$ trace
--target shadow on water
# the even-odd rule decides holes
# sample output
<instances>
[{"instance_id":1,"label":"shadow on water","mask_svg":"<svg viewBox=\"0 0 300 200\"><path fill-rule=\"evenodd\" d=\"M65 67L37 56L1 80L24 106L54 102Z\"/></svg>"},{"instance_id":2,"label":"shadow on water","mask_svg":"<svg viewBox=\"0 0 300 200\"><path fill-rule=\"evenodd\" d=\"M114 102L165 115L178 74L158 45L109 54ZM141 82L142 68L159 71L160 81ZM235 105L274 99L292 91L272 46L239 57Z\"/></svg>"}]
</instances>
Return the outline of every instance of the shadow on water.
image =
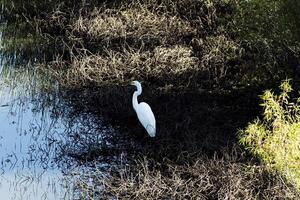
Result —
<instances>
[{"instance_id":1,"label":"shadow on water","mask_svg":"<svg viewBox=\"0 0 300 200\"><path fill-rule=\"evenodd\" d=\"M111 124L115 127L119 127L126 133L138 144L135 148L142 147L142 148L133 152L158 160L167 159L176 160L180 154L185 153L191 154L204 153L209 156L213 156L217 152L238 142L235 134L239 128L242 128L258 114L257 106L258 102L257 94L255 94L253 89L248 89L228 92L198 91L193 91L189 92L185 91L160 90L145 86L142 94L139 98L139 101L144 101L150 104L155 115L157 123L157 136L154 138L149 138L143 128L138 121L132 107L131 102L132 94L135 88L130 86L100 86L102 87L89 88L82 92L82 89L74 89L68 93L72 96L75 95L82 100L76 101L68 101L74 110L84 110L94 116L102 116Z\"/></svg>"},{"instance_id":2,"label":"shadow on water","mask_svg":"<svg viewBox=\"0 0 300 200\"><path fill-rule=\"evenodd\" d=\"M82 94L82 90L76 94L72 91L61 91L57 83L46 75L33 68L39 62L46 62L47 57L44 53L41 41L35 34L30 25L21 20L16 19L9 15L1 19L1 54L0 77L0 188L1 198L10 199L79 199L84 196L78 184L78 180L92 181L91 177L96 170L98 178L104 178L109 171L116 167L128 164L127 153L128 149L134 149L137 144L127 134L123 134L121 129L112 125L100 115L96 115L85 109L86 103L78 94ZM82 106L75 106L76 102Z\"/></svg>"},{"instance_id":3,"label":"shadow on water","mask_svg":"<svg viewBox=\"0 0 300 200\"><path fill-rule=\"evenodd\" d=\"M60 91L52 81L52 89L39 85L48 82L36 73L34 78L28 75L34 73L29 69L17 70L11 69L7 70L3 66L1 75L0 116L1 126L0 155L1 163L0 167L1 171L1 180L0 193L8 199L76 199L76 178L82 179L92 172L90 168L101 170L104 176L106 172L116 166L127 164L127 159L126 152L129 146L134 150L135 143L129 139L126 134L121 134L120 129L109 124L100 116L93 115L83 108L74 107L72 102L81 102L83 107L85 102L79 97L74 99L65 91Z\"/></svg>"}]
</instances>

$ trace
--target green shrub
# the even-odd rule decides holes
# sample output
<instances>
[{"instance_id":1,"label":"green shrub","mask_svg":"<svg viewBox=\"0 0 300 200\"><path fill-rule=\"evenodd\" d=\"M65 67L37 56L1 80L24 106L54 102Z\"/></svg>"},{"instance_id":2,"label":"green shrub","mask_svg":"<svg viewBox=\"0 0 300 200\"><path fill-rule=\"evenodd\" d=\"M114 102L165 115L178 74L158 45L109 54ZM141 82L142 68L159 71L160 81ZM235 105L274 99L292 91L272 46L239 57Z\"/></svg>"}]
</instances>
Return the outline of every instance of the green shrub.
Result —
<instances>
[{"instance_id":1,"label":"green shrub","mask_svg":"<svg viewBox=\"0 0 300 200\"><path fill-rule=\"evenodd\" d=\"M246 76L241 80L244 82L249 83L261 83L272 82L284 79L286 76L295 78L299 76L296 73L299 63L299 53L300 51L299 46L300 36L299 23L300 15L298 11L300 4L297 0L268 0L264 1L258 0L252 0L250 1L236 1L234 9L231 27L228 25L228 32L236 43L243 49L243 53L240 66L241 74Z\"/></svg>"},{"instance_id":2,"label":"green shrub","mask_svg":"<svg viewBox=\"0 0 300 200\"><path fill-rule=\"evenodd\" d=\"M278 96L269 90L265 91L261 98L263 101L262 105L264 110L263 115L263 119L258 119L248 125L245 130L239 131L240 143L243 145L254 154L261 158L264 162L280 172L286 177L288 181L295 185L297 189L300 189L300 103L299 105L300 99L299 97L296 102L291 102L289 94L292 90L291 86L288 81L284 81L280 86L281 93Z\"/></svg>"},{"instance_id":3,"label":"green shrub","mask_svg":"<svg viewBox=\"0 0 300 200\"><path fill-rule=\"evenodd\" d=\"M300 7L300 1L296 0L281 0L280 8L280 12L283 17L282 16L284 25L285 24L287 31L290 31L290 36L291 36L290 40L293 40L290 42L300 42L300 15L299 11Z\"/></svg>"}]
</instances>

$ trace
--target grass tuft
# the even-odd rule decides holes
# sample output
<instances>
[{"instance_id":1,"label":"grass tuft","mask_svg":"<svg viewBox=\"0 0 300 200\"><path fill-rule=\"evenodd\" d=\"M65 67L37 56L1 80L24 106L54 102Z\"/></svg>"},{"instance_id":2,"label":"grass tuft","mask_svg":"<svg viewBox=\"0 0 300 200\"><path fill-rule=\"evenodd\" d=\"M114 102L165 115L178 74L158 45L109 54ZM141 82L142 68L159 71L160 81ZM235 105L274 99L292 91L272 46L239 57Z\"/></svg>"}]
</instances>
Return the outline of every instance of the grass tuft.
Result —
<instances>
[{"instance_id":1,"label":"grass tuft","mask_svg":"<svg viewBox=\"0 0 300 200\"><path fill-rule=\"evenodd\" d=\"M242 161L243 157L236 147L232 152L228 152L218 156L216 155L212 158L208 158L202 155L195 162L182 164L175 163L167 159L160 163L145 157L139 159L136 164L131 166L120 169L117 173L111 174L104 179L97 180L98 175L95 175L94 182L94 187L87 190L89 183L87 180L78 180L78 185L82 186L81 192L85 194L89 193L91 195L99 192L101 197L107 199L295 199L299 197L294 191L287 188L282 179L274 174L270 174L267 167L254 164L250 162L246 163ZM96 190L93 188L104 188L104 190Z\"/></svg>"},{"instance_id":2,"label":"grass tuft","mask_svg":"<svg viewBox=\"0 0 300 200\"><path fill-rule=\"evenodd\" d=\"M68 83L73 83L77 84L87 80L93 82L104 84L121 83L127 82L129 80L137 79L141 80L147 77L154 77L163 79L167 82L177 83L175 77L183 75L187 71L191 70L200 71L197 67L198 59L192 55L192 52L190 48L183 46L175 45L177 46L165 47L160 46L151 51L143 51L130 48L130 49L123 48L121 52L110 50L107 49L102 55L93 55L76 58L71 62L72 67L66 70L67 75L66 75ZM59 76L60 74L55 74ZM60 80L65 80L61 78Z\"/></svg>"},{"instance_id":3,"label":"grass tuft","mask_svg":"<svg viewBox=\"0 0 300 200\"><path fill-rule=\"evenodd\" d=\"M107 40L107 41L120 38L136 38L143 41L144 39L158 41L162 44L165 44L171 42L175 42L177 38L184 36L195 34L195 28L192 27L189 22L182 19L176 16L169 16L166 14L156 14L142 6L138 8L129 8L124 10L106 9L103 11L94 11L89 18L85 18L81 17L75 22L74 29L76 31L87 35L94 40Z\"/></svg>"}]
</instances>

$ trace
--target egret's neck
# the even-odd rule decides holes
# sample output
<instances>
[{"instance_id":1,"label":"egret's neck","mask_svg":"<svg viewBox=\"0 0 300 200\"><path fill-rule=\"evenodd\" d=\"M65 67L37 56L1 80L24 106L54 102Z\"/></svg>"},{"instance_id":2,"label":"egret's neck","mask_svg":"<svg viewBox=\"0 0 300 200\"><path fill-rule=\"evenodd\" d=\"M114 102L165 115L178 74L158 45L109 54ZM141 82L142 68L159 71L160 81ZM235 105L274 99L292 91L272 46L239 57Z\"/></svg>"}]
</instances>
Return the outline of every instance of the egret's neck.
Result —
<instances>
[{"instance_id":1,"label":"egret's neck","mask_svg":"<svg viewBox=\"0 0 300 200\"><path fill-rule=\"evenodd\" d=\"M133 108L136 110L137 110L138 102L137 97L142 93L142 89L141 86L137 86L137 91L134 92L132 99Z\"/></svg>"}]
</instances>

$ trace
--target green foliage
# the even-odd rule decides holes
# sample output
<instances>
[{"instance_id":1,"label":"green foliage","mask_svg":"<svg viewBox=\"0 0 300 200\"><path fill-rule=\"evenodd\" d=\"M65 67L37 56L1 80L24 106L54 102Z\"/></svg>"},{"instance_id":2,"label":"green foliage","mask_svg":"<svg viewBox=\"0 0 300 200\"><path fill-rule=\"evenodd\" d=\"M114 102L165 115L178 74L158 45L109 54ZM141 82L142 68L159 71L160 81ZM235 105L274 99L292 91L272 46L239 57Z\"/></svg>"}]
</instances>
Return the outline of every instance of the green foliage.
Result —
<instances>
[{"instance_id":1,"label":"green foliage","mask_svg":"<svg viewBox=\"0 0 300 200\"><path fill-rule=\"evenodd\" d=\"M299 58L300 53L299 49L300 33L299 29L300 15L298 11L300 7L298 0L268 0L264 1L258 0L252 0L250 1L238 1L235 7L234 16L232 20L232 25L228 31L230 34L234 34L235 41L241 43L241 47L245 49L242 59L243 64L241 66L247 75L247 84L249 81L262 82L276 80L281 80L288 76L295 76L295 70L299 64L300 59Z\"/></svg>"},{"instance_id":2,"label":"green foliage","mask_svg":"<svg viewBox=\"0 0 300 200\"><path fill-rule=\"evenodd\" d=\"M294 41L300 42L300 11L299 13L300 7L300 1L296 0L282 0L281 3L280 8L280 12L283 16L283 19L286 26L286 29L290 31L291 33L291 40Z\"/></svg>"},{"instance_id":3,"label":"green foliage","mask_svg":"<svg viewBox=\"0 0 300 200\"><path fill-rule=\"evenodd\" d=\"M296 188L300 190L300 114L300 108L299 99L295 102L291 102L289 93L293 90L288 81L284 81L280 86L281 93L278 96L269 90L265 91L261 98L264 102L260 105L264 108L263 119L258 119L248 125L245 130L239 131L240 143L243 145L254 154L261 158L265 163L269 164L282 173L291 183L295 184Z\"/></svg>"}]
</instances>

